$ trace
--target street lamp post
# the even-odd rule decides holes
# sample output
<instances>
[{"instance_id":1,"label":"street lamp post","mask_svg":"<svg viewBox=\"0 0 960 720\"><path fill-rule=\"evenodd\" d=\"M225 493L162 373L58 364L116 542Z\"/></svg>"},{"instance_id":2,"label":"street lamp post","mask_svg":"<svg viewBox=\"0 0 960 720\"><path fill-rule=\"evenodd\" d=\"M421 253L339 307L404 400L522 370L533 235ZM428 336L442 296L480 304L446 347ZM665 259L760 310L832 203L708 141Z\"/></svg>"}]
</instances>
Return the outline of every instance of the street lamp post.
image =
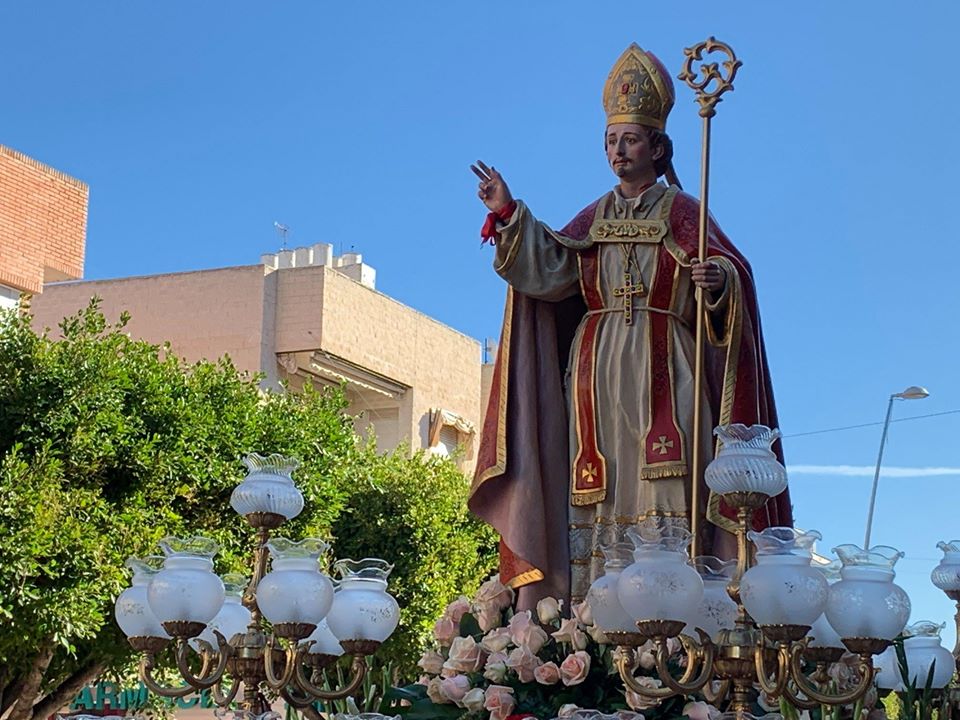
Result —
<instances>
[{"instance_id":1,"label":"street lamp post","mask_svg":"<svg viewBox=\"0 0 960 720\"><path fill-rule=\"evenodd\" d=\"M884 423L869 503L864 544L865 549L869 549L875 503L884 448L892 413L894 399L922 399L928 397L929 393L925 388L918 386L910 386L901 392L890 395Z\"/></svg>"}]
</instances>

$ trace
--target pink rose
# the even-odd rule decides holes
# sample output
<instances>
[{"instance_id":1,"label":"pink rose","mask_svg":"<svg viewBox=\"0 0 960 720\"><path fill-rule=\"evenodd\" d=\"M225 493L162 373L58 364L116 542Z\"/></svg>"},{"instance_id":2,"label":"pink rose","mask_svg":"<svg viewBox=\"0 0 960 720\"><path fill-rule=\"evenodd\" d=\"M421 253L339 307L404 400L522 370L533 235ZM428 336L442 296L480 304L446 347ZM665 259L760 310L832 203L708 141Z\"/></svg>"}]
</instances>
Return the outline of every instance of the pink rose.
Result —
<instances>
[{"instance_id":1,"label":"pink rose","mask_svg":"<svg viewBox=\"0 0 960 720\"><path fill-rule=\"evenodd\" d=\"M510 638L515 645L527 647L532 653L536 654L548 640L547 633L531 619L531 611L527 610L516 614L512 617L509 626Z\"/></svg>"},{"instance_id":2,"label":"pink rose","mask_svg":"<svg viewBox=\"0 0 960 720\"><path fill-rule=\"evenodd\" d=\"M562 604L562 601L551 597L547 597L542 599L537 603L536 608L538 618L541 623L546 624L551 622L559 618Z\"/></svg>"},{"instance_id":3,"label":"pink rose","mask_svg":"<svg viewBox=\"0 0 960 720\"><path fill-rule=\"evenodd\" d=\"M600 645L610 645L610 640L598 625L587 625L585 629L588 635L592 638L594 642Z\"/></svg>"},{"instance_id":4,"label":"pink rose","mask_svg":"<svg viewBox=\"0 0 960 720\"><path fill-rule=\"evenodd\" d=\"M442 666L448 668L464 673L477 671L483 666L484 658L481 648L471 636L454 638L450 647L447 660Z\"/></svg>"},{"instance_id":5,"label":"pink rose","mask_svg":"<svg viewBox=\"0 0 960 720\"><path fill-rule=\"evenodd\" d=\"M497 628L488 632L481 640L480 644L483 650L491 653L504 651L511 644L511 638L509 628Z\"/></svg>"},{"instance_id":6,"label":"pink rose","mask_svg":"<svg viewBox=\"0 0 960 720\"><path fill-rule=\"evenodd\" d=\"M459 624L464 614L470 611L470 604L467 598L463 596L450 603L446 608L443 615L452 620L455 624Z\"/></svg>"},{"instance_id":7,"label":"pink rose","mask_svg":"<svg viewBox=\"0 0 960 720\"><path fill-rule=\"evenodd\" d=\"M506 663L507 659L507 655L503 653L492 653L487 659L484 670L484 677L488 680L494 683L499 683L504 681L508 670Z\"/></svg>"},{"instance_id":8,"label":"pink rose","mask_svg":"<svg viewBox=\"0 0 960 720\"><path fill-rule=\"evenodd\" d=\"M497 628L501 625L502 613L495 605L483 605L476 608L475 616L481 629L485 632Z\"/></svg>"},{"instance_id":9,"label":"pink rose","mask_svg":"<svg viewBox=\"0 0 960 720\"><path fill-rule=\"evenodd\" d=\"M513 694L513 689L505 686L497 685L491 685L486 689L485 696L484 708L490 712L490 720L505 720L512 712L516 704Z\"/></svg>"},{"instance_id":10,"label":"pink rose","mask_svg":"<svg viewBox=\"0 0 960 720\"><path fill-rule=\"evenodd\" d=\"M657 698L651 698L628 689L626 692L626 701L629 707L636 711L640 711L650 709L659 705L661 700ZM636 676L634 679L637 683L647 688L657 688L661 687L661 682L657 679L647 676Z\"/></svg>"},{"instance_id":11,"label":"pink rose","mask_svg":"<svg viewBox=\"0 0 960 720\"><path fill-rule=\"evenodd\" d=\"M471 688L469 679L463 675L455 675L452 677L441 680L440 691L446 698L461 707L461 703L465 695Z\"/></svg>"},{"instance_id":12,"label":"pink rose","mask_svg":"<svg viewBox=\"0 0 960 720\"><path fill-rule=\"evenodd\" d=\"M560 673L561 679L564 685L569 686L580 684L585 680L590 669L591 660L589 654L581 650L567 656L561 664L560 669Z\"/></svg>"},{"instance_id":13,"label":"pink rose","mask_svg":"<svg viewBox=\"0 0 960 720\"><path fill-rule=\"evenodd\" d=\"M571 606L571 611L574 617L577 621L585 626L594 625L593 621L592 610L588 602L585 601L580 603L576 603Z\"/></svg>"},{"instance_id":14,"label":"pink rose","mask_svg":"<svg viewBox=\"0 0 960 720\"><path fill-rule=\"evenodd\" d=\"M458 628L456 624L447 616L443 616L435 623L433 631L436 641L443 647L448 647L451 643L453 638L457 636Z\"/></svg>"},{"instance_id":15,"label":"pink rose","mask_svg":"<svg viewBox=\"0 0 960 720\"><path fill-rule=\"evenodd\" d=\"M473 688L464 695L461 701L463 707L471 712L478 712L484 710L485 696L483 688Z\"/></svg>"},{"instance_id":16,"label":"pink rose","mask_svg":"<svg viewBox=\"0 0 960 720\"><path fill-rule=\"evenodd\" d=\"M701 701L687 703L683 708L682 714L687 716L692 720L716 720L721 714L717 708Z\"/></svg>"},{"instance_id":17,"label":"pink rose","mask_svg":"<svg viewBox=\"0 0 960 720\"><path fill-rule=\"evenodd\" d=\"M638 648L638 661L641 668L647 671L652 670L656 664L655 650L652 641L648 640Z\"/></svg>"},{"instance_id":18,"label":"pink rose","mask_svg":"<svg viewBox=\"0 0 960 720\"><path fill-rule=\"evenodd\" d=\"M541 665L534 670L534 679L539 683L545 685L553 685L560 681L560 672L558 666L552 661Z\"/></svg>"},{"instance_id":19,"label":"pink rose","mask_svg":"<svg viewBox=\"0 0 960 720\"><path fill-rule=\"evenodd\" d=\"M564 718L569 716L582 708L572 703L568 703L561 706L558 711L558 718Z\"/></svg>"},{"instance_id":20,"label":"pink rose","mask_svg":"<svg viewBox=\"0 0 960 720\"><path fill-rule=\"evenodd\" d=\"M438 653L434 651L426 651L417 664L424 672L433 675L438 675L442 668L445 659Z\"/></svg>"},{"instance_id":21,"label":"pink rose","mask_svg":"<svg viewBox=\"0 0 960 720\"><path fill-rule=\"evenodd\" d=\"M441 690L441 684L444 680L436 676L436 678L431 679L427 686L426 694L433 704L448 704L451 702Z\"/></svg>"},{"instance_id":22,"label":"pink rose","mask_svg":"<svg viewBox=\"0 0 960 720\"><path fill-rule=\"evenodd\" d=\"M498 579L494 578L481 585L475 598L476 604L480 606L492 606L499 610L503 610L511 606L514 596L513 590L500 583Z\"/></svg>"},{"instance_id":23,"label":"pink rose","mask_svg":"<svg viewBox=\"0 0 960 720\"><path fill-rule=\"evenodd\" d=\"M506 661L507 667L514 671L521 682L530 682L534 680L536 668L540 666L542 662L527 646L522 646L513 650L509 655Z\"/></svg>"},{"instance_id":24,"label":"pink rose","mask_svg":"<svg viewBox=\"0 0 960 720\"><path fill-rule=\"evenodd\" d=\"M560 629L550 635L559 642L569 643L575 650L585 650L588 644L588 639L585 633L580 629L576 620L572 619L564 619L561 623Z\"/></svg>"}]
</instances>

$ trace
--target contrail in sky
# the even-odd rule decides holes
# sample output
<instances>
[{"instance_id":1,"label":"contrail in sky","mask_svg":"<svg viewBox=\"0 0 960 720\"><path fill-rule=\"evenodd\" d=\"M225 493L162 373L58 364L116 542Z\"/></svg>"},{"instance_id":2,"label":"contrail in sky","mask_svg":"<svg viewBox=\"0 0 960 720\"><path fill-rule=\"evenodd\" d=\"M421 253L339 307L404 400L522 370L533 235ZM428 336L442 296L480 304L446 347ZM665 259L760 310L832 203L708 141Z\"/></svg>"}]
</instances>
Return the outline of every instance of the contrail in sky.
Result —
<instances>
[{"instance_id":1,"label":"contrail in sky","mask_svg":"<svg viewBox=\"0 0 960 720\"><path fill-rule=\"evenodd\" d=\"M787 469L789 474L859 477L873 477L875 470L875 466L831 465L789 465ZM915 477L927 477L960 476L960 467L911 467L883 466L881 470L881 476L906 478Z\"/></svg>"}]
</instances>

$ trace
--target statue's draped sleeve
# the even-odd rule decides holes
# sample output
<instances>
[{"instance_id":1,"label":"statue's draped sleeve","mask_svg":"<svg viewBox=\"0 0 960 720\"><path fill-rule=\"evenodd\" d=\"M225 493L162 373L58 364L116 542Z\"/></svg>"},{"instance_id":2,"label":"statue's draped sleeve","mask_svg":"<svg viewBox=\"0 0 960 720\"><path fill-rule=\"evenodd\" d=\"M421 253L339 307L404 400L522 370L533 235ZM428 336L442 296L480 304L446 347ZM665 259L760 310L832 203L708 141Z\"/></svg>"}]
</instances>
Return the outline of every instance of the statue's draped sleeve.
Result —
<instances>
[{"instance_id":1,"label":"statue's draped sleeve","mask_svg":"<svg viewBox=\"0 0 960 720\"><path fill-rule=\"evenodd\" d=\"M500 581L519 589L518 607L525 608L547 594L561 599L569 595L569 559L567 524L569 472L567 410L563 386L563 375L573 334L585 310L577 288L576 252L565 245L585 240L597 205L591 204L557 234L534 218L520 202L510 222L501 227L494 264L499 274L546 299L540 299L508 286L501 337L495 364L469 506L474 513L492 525L500 534ZM532 257L535 245L547 253L538 261ZM531 583L536 583L536 593L526 598ZM532 253L521 262L516 259L524 252Z\"/></svg>"}]
</instances>

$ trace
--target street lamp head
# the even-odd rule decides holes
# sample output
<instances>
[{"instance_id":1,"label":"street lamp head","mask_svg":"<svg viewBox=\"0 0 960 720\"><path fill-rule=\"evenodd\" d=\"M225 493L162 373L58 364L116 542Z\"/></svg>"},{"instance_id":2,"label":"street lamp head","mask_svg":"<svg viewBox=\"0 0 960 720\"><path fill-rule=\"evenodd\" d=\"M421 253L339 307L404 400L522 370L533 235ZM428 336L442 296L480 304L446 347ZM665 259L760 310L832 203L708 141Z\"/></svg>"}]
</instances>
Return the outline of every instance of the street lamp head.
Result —
<instances>
[{"instance_id":1,"label":"street lamp head","mask_svg":"<svg viewBox=\"0 0 960 720\"><path fill-rule=\"evenodd\" d=\"M929 393L926 388L919 386L911 386L899 393L894 394L894 397L905 399L922 399L928 397Z\"/></svg>"}]
</instances>

